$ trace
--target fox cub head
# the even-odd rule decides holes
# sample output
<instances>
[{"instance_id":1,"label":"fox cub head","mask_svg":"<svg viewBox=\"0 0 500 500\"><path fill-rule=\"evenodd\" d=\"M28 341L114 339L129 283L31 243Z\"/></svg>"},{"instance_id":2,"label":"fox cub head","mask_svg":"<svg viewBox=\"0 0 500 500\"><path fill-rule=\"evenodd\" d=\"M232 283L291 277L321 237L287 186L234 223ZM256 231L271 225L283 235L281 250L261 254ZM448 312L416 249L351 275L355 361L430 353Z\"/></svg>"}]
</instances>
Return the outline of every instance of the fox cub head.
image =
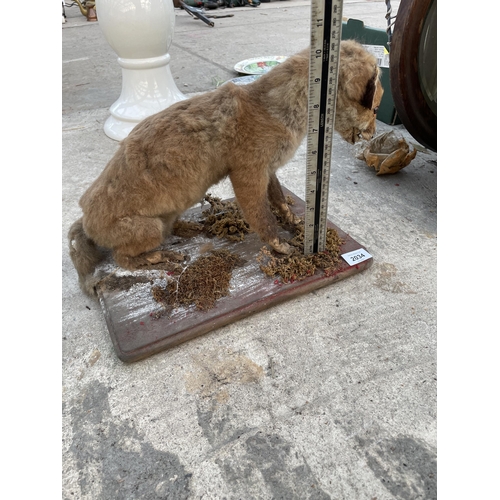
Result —
<instances>
[{"instance_id":1,"label":"fox cub head","mask_svg":"<svg viewBox=\"0 0 500 500\"><path fill-rule=\"evenodd\" d=\"M346 40L341 43L335 128L346 141L352 144L362 139L369 140L373 137L376 127L376 115L384 92L380 82L380 71L375 57L364 49L360 44L352 40Z\"/></svg>"}]
</instances>

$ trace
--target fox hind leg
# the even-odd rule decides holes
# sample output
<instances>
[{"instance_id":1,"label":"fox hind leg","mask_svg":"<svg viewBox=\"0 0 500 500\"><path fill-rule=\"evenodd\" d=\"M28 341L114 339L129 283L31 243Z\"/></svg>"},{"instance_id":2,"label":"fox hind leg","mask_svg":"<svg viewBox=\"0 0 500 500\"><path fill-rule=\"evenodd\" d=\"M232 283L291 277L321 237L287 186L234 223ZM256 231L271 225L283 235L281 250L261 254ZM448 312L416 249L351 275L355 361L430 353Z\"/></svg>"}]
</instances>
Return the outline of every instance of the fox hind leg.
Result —
<instances>
[{"instance_id":1,"label":"fox hind leg","mask_svg":"<svg viewBox=\"0 0 500 500\"><path fill-rule=\"evenodd\" d=\"M120 219L112 230L113 239L117 242L113 247L113 258L118 265L127 269L134 269L134 258L140 255L154 250L161 245L168 232L173 224L173 221L168 220L169 224L165 224L163 219L159 217L150 217L138 215L125 217Z\"/></svg>"}]
</instances>

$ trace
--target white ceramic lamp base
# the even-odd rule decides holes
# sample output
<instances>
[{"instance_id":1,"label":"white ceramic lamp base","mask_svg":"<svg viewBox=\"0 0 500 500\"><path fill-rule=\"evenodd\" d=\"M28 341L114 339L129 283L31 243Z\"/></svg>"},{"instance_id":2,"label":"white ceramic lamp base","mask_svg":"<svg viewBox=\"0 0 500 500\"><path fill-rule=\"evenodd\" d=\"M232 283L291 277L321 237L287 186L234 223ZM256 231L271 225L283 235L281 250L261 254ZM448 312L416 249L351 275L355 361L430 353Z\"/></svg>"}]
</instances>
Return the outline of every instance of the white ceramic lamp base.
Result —
<instances>
[{"instance_id":1,"label":"white ceramic lamp base","mask_svg":"<svg viewBox=\"0 0 500 500\"><path fill-rule=\"evenodd\" d=\"M104 131L108 137L119 141L125 138L136 125L145 118L162 110L177 102L186 98L178 89L172 76L169 65L170 58L168 51L172 40L175 21L175 14L172 0L143 0L139 2L132 0L98 0L96 4L100 26L108 42L118 55L118 62L122 69L122 90L119 98L110 108L111 115L104 124Z\"/></svg>"}]
</instances>

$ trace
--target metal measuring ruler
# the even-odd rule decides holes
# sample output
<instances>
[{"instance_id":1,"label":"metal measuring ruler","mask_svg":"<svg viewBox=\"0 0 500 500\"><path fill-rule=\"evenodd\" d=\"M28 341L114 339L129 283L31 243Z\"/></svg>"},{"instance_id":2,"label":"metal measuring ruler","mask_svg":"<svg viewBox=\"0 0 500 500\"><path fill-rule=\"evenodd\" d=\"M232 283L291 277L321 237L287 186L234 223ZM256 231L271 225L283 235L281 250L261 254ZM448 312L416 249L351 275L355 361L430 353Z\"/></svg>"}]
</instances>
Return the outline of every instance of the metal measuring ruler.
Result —
<instances>
[{"instance_id":1,"label":"metal measuring ruler","mask_svg":"<svg viewBox=\"0 0 500 500\"><path fill-rule=\"evenodd\" d=\"M306 203L304 237L304 253L309 254L325 250L330 169L336 104L342 23L343 0L311 0L311 29L308 116L306 180Z\"/></svg>"}]
</instances>

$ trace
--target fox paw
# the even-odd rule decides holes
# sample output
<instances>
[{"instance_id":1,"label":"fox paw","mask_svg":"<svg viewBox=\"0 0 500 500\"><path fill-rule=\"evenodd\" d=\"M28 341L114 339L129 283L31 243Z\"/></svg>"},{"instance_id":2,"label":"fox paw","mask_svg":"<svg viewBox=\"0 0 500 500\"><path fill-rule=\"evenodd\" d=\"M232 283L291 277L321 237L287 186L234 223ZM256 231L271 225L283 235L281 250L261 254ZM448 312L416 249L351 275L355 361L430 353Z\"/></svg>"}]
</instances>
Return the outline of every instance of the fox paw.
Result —
<instances>
[{"instance_id":1,"label":"fox paw","mask_svg":"<svg viewBox=\"0 0 500 500\"><path fill-rule=\"evenodd\" d=\"M302 223L303 221L304 220L296 215L297 214L291 213L290 221L289 219L288 222L294 225L298 225Z\"/></svg>"},{"instance_id":2,"label":"fox paw","mask_svg":"<svg viewBox=\"0 0 500 500\"><path fill-rule=\"evenodd\" d=\"M280 242L279 238L275 238L275 239L270 241L269 243L270 245L276 252L284 254L289 254L292 252L293 248L286 242L282 241Z\"/></svg>"},{"instance_id":3,"label":"fox paw","mask_svg":"<svg viewBox=\"0 0 500 500\"><path fill-rule=\"evenodd\" d=\"M115 261L119 266L129 270L136 270L144 268L154 267L160 269L166 266L169 268L179 266L180 264L189 260L189 256L178 252L162 250L153 250L155 251L146 252L134 257L121 254L114 254Z\"/></svg>"}]
</instances>

